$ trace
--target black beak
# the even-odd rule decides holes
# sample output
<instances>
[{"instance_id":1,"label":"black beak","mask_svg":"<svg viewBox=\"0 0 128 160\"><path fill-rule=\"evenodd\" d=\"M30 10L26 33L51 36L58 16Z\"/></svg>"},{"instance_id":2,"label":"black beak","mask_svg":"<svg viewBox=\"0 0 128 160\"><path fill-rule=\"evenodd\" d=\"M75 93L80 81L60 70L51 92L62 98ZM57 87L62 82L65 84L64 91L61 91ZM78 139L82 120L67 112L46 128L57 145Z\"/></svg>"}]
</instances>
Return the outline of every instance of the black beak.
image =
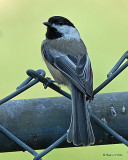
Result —
<instances>
[{"instance_id":1,"label":"black beak","mask_svg":"<svg viewBox=\"0 0 128 160\"><path fill-rule=\"evenodd\" d=\"M51 23L49 22L43 22L44 25L50 27L51 27Z\"/></svg>"}]
</instances>

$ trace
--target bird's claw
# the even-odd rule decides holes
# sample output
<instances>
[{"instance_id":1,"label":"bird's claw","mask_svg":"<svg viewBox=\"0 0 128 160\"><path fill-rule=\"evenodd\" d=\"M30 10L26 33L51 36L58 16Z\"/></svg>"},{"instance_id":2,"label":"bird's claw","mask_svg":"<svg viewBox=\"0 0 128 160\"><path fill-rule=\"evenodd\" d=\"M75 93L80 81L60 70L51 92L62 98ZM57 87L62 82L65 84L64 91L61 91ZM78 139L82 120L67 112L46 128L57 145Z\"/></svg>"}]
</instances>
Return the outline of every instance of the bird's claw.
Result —
<instances>
[{"instance_id":1,"label":"bird's claw","mask_svg":"<svg viewBox=\"0 0 128 160\"><path fill-rule=\"evenodd\" d=\"M55 82L56 81L52 80L48 77L46 77L47 81L46 85L45 83L44 85L44 89L46 89L50 84Z\"/></svg>"}]
</instances>

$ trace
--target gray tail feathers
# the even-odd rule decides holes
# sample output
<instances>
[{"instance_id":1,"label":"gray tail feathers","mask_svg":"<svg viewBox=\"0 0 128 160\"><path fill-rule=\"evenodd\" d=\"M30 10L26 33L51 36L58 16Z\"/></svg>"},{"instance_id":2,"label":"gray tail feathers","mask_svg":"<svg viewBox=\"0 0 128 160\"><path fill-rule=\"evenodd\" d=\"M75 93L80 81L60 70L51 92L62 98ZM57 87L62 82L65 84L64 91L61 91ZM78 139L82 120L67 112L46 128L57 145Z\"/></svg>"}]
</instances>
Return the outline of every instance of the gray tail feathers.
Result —
<instances>
[{"instance_id":1,"label":"gray tail feathers","mask_svg":"<svg viewBox=\"0 0 128 160\"><path fill-rule=\"evenodd\" d=\"M94 144L95 140L95 139L92 128L90 120L90 118L87 104L85 94L83 93L79 90L73 85L71 85L72 104L72 113L70 126L68 131L67 140L69 143L73 142L73 144L77 146L83 144L81 145L88 146Z\"/></svg>"}]
</instances>

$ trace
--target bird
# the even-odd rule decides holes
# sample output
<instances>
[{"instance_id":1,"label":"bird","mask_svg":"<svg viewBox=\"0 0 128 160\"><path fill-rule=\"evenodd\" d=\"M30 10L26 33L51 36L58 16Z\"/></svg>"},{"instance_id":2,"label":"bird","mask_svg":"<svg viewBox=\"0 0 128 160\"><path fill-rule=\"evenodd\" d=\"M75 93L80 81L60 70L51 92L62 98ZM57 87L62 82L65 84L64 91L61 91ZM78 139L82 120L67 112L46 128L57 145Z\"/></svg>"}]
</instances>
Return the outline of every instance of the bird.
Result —
<instances>
[{"instance_id":1,"label":"bird","mask_svg":"<svg viewBox=\"0 0 128 160\"><path fill-rule=\"evenodd\" d=\"M48 19L48 21L43 23L47 28L46 35L46 39L42 42L41 47L41 53L46 65L54 79L57 84L67 86L71 92L72 106L71 121L69 127L67 131L67 142L72 143L76 146L81 146L79 145L88 146L95 144L95 138L90 119L89 110L87 99L92 100L93 98L93 74L90 60L87 51L86 47L80 36L80 34L76 28L73 23L66 18L61 16L53 16Z\"/></svg>"}]
</instances>

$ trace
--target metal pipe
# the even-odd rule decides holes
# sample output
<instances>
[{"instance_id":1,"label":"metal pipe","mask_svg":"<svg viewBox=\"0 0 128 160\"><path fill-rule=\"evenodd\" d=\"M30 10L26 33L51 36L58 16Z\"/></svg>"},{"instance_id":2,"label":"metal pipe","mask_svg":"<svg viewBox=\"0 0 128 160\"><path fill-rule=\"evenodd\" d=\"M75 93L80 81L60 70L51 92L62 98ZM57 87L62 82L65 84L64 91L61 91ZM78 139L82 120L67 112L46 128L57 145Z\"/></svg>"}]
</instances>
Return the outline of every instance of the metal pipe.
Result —
<instances>
[{"instance_id":1,"label":"metal pipe","mask_svg":"<svg viewBox=\"0 0 128 160\"><path fill-rule=\"evenodd\" d=\"M63 135L64 135L69 127L71 114L71 100L64 97L56 97L52 98L43 98L35 99L15 100L9 101L1 105L0 110L0 125L1 125L29 146L34 149L43 149L49 146L53 143ZM110 93L100 94L96 95L91 105L94 114L98 117L105 123L126 139L128 139L128 127L127 123L128 117L128 92L124 92L120 93ZM91 119L94 132L96 140L94 145L119 143L114 137L109 134L103 129L92 119ZM0 152L4 152L24 150L14 142L7 137L4 133L0 132ZM74 146L66 142L66 139L62 144L57 147L69 147Z\"/></svg>"}]
</instances>

